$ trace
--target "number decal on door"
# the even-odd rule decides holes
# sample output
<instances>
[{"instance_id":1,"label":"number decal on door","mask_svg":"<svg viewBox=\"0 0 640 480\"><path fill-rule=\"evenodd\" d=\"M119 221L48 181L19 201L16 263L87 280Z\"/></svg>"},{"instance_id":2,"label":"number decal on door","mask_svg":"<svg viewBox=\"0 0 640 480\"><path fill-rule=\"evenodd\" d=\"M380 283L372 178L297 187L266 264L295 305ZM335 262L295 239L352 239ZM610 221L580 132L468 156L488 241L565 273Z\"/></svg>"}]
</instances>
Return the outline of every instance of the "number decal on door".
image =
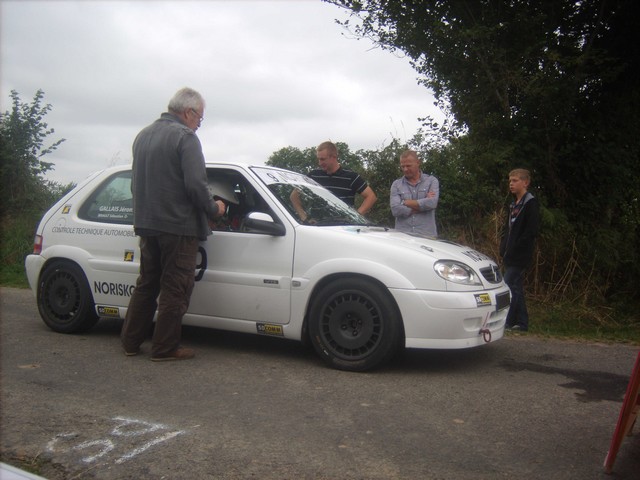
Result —
<instances>
[{"instance_id":1,"label":"number decal on door","mask_svg":"<svg viewBox=\"0 0 640 480\"><path fill-rule=\"evenodd\" d=\"M195 276L195 280L196 282L201 280L207 267L207 257L206 250L201 246L198 247L198 252L200 255L200 262L196 266L197 272Z\"/></svg>"}]
</instances>

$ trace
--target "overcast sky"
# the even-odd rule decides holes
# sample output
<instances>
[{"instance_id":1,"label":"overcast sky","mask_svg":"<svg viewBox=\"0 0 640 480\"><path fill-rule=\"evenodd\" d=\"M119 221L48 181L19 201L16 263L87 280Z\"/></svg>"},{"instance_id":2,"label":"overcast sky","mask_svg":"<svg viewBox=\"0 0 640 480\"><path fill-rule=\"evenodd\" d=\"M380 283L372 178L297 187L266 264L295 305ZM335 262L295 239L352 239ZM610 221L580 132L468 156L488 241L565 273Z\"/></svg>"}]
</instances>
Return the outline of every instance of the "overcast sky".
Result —
<instances>
[{"instance_id":1,"label":"overcast sky","mask_svg":"<svg viewBox=\"0 0 640 480\"><path fill-rule=\"evenodd\" d=\"M164 112L170 98L182 86L198 89L207 102L204 122L198 132L207 159L263 164L273 152L288 146L306 148L327 140L346 142L352 150L383 148L395 137L403 141L412 137L419 127L418 117L440 116L429 90L417 84L417 75L406 59L374 47L370 41L353 39L334 20L347 18L347 11L319 0L81 1L0 0L1 93L0 106L3 113L11 108L10 90L17 90L23 102L30 103L38 88L45 92L44 102L54 107L44 120L55 130L48 143L64 137L67 141L44 159L56 165L46 178L65 183L80 180L106 165L131 163L131 144L137 132Z\"/></svg>"}]
</instances>

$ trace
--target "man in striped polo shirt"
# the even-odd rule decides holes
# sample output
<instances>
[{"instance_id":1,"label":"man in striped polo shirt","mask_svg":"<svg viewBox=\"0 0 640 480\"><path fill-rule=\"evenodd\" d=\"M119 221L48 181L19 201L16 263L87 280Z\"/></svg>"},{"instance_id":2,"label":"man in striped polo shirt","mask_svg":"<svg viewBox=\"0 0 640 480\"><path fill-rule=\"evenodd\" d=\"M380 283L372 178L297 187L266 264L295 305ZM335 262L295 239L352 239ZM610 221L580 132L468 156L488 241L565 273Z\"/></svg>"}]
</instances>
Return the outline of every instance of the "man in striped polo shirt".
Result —
<instances>
[{"instance_id":1,"label":"man in striped polo shirt","mask_svg":"<svg viewBox=\"0 0 640 480\"><path fill-rule=\"evenodd\" d=\"M311 171L308 176L329 190L335 195L346 203L351 206L355 206L355 195L360 194L363 200L357 211L363 215L368 214L378 197L367 183L360 175L353 171L342 168L338 161L338 153L336 145L328 140L320 144L316 149L319 168Z\"/></svg>"}]
</instances>

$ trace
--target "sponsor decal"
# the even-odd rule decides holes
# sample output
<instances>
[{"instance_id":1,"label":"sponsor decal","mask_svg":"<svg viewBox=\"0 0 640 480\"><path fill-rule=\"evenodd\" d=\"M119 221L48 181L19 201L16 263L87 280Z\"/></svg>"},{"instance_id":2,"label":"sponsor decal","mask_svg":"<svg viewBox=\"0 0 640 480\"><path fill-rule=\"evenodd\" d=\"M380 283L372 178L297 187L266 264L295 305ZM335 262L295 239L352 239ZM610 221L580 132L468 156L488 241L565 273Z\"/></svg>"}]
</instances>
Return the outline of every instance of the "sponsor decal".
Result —
<instances>
[{"instance_id":1,"label":"sponsor decal","mask_svg":"<svg viewBox=\"0 0 640 480\"><path fill-rule=\"evenodd\" d=\"M104 230L101 235L108 236L115 236L134 237L135 235L133 230L131 229L127 230L113 229L104 229Z\"/></svg>"},{"instance_id":2,"label":"sponsor decal","mask_svg":"<svg viewBox=\"0 0 640 480\"><path fill-rule=\"evenodd\" d=\"M65 205L63 208L61 213L64 214L69 214L71 207L71 205Z\"/></svg>"},{"instance_id":3,"label":"sponsor decal","mask_svg":"<svg viewBox=\"0 0 640 480\"><path fill-rule=\"evenodd\" d=\"M476 294L474 295L476 302L477 306L483 306L490 305L492 304L490 295L487 293L484 293L480 294Z\"/></svg>"},{"instance_id":4,"label":"sponsor decal","mask_svg":"<svg viewBox=\"0 0 640 480\"><path fill-rule=\"evenodd\" d=\"M52 233L63 233L75 235L105 236L131 237L135 237L134 229L130 229L98 228L68 227L63 226L57 226L52 228Z\"/></svg>"},{"instance_id":5,"label":"sponsor decal","mask_svg":"<svg viewBox=\"0 0 640 480\"><path fill-rule=\"evenodd\" d=\"M127 262L133 262L134 260L134 251L132 250L125 250L124 255L124 261Z\"/></svg>"},{"instance_id":6,"label":"sponsor decal","mask_svg":"<svg viewBox=\"0 0 640 480\"><path fill-rule=\"evenodd\" d=\"M118 318L120 317L119 312L119 308L115 307L105 306L97 306L97 310L99 315L102 317L114 317Z\"/></svg>"},{"instance_id":7,"label":"sponsor decal","mask_svg":"<svg viewBox=\"0 0 640 480\"><path fill-rule=\"evenodd\" d=\"M254 171L267 185L271 185L275 183L290 184L306 184L318 185L315 181L303 175L293 172L265 170L266 169L255 169Z\"/></svg>"},{"instance_id":8,"label":"sponsor decal","mask_svg":"<svg viewBox=\"0 0 640 480\"><path fill-rule=\"evenodd\" d=\"M282 325L265 324L259 323L257 325L256 323L257 331L260 334L278 336L284 336L283 329Z\"/></svg>"},{"instance_id":9,"label":"sponsor decal","mask_svg":"<svg viewBox=\"0 0 640 480\"><path fill-rule=\"evenodd\" d=\"M55 233L61 233L74 234L76 229L72 227L61 226L57 226L52 228L52 232Z\"/></svg>"},{"instance_id":10,"label":"sponsor decal","mask_svg":"<svg viewBox=\"0 0 640 480\"><path fill-rule=\"evenodd\" d=\"M94 281L94 293L107 295L122 296L130 297L136 287L133 285L129 285L120 283L108 282L104 282Z\"/></svg>"},{"instance_id":11,"label":"sponsor decal","mask_svg":"<svg viewBox=\"0 0 640 480\"><path fill-rule=\"evenodd\" d=\"M471 259L477 262L482 261L491 261L491 258L484 254L474 250L471 250L462 252L465 255Z\"/></svg>"}]
</instances>

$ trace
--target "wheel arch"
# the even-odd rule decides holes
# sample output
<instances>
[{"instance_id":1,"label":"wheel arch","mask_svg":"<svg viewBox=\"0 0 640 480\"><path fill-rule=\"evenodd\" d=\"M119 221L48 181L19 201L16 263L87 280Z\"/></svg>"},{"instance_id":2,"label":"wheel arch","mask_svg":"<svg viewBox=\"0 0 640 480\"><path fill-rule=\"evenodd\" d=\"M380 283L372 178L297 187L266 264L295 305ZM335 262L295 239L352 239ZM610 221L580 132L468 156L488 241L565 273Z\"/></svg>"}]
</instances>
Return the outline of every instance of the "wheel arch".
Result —
<instances>
[{"instance_id":1,"label":"wheel arch","mask_svg":"<svg viewBox=\"0 0 640 480\"><path fill-rule=\"evenodd\" d=\"M351 278L364 280L373 284L380 288L384 292L394 309L398 319L401 330L402 339L404 344L405 334L404 323L400 309L394 296L390 293L388 288L383 282L376 278L366 274L350 272L336 272L325 276L316 283L313 288L311 293L308 298L304 314L301 338L302 343L306 345L310 345L309 328L309 316L311 308L318 294L326 286L339 279L347 279Z\"/></svg>"},{"instance_id":2,"label":"wheel arch","mask_svg":"<svg viewBox=\"0 0 640 480\"><path fill-rule=\"evenodd\" d=\"M83 273L88 283L90 281L86 266L88 265L89 255L85 250L76 247L60 246L53 246L46 249L41 256L45 259L37 275L37 287L36 296L39 292L42 279L42 274L53 265L57 263L61 263L78 267Z\"/></svg>"},{"instance_id":3,"label":"wheel arch","mask_svg":"<svg viewBox=\"0 0 640 480\"><path fill-rule=\"evenodd\" d=\"M43 265L39 273L36 292L36 300L41 318L48 327L59 333L81 333L91 329L97 323L100 318L96 310L94 296L85 271L79 263L66 257L54 257L47 260ZM78 296L66 295L69 291L74 292ZM56 302L56 298L65 298L61 303ZM58 296L56 292L59 287L63 293ZM73 310L66 310L67 306L74 306ZM67 298L76 299L67 303ZM60 272L64 272L59 278Z\"/></svg>"}]
</instances>

